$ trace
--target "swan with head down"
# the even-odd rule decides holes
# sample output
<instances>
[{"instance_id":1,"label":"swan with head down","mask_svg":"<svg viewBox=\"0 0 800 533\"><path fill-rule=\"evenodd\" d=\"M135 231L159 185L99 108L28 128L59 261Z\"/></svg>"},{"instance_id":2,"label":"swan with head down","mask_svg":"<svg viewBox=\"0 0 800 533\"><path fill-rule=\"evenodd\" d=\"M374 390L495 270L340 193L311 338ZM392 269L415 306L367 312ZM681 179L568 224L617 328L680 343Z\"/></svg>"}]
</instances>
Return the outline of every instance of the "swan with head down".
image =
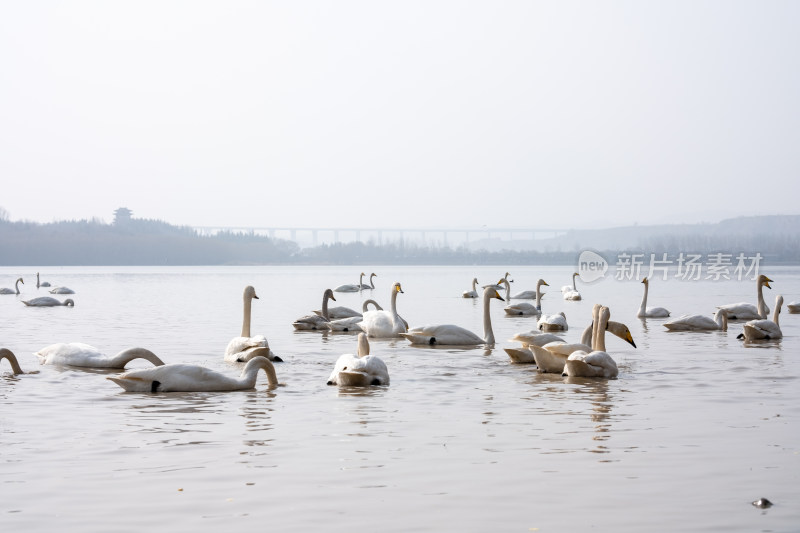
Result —
<instances>
[{"instance_id":1,"label":"swan with head down","mask_svg":"<svg viewBox=\"0 0 800 533\"><path fill-rule=\"evenodd\" d=\"M743 333L736 337L747 341L762 340L774 340L781 339L783 335L779 323L779 316L783 302L783 295L777 295L772 320L761 319L748 321L743 327Z\"/></svg>"},{"instance_id":2,"label":"swan with head down","mask_svg":"<svg viewBox=\"0 0 800 533\"><path fill-rule=\"evenodd\" d=\"M164 365L163 361L152 352L144 348L136 347L126 349L113 356L109 356L90 345L82 343L56 343L43 348L34 354L39 358L41 365L52 365L88 368L114 368L119 369L124 368L127 363L136 359L144 359L157 366Z\"/></svg>"},{"instance_id":3,"label":"swan with head down","mask_svg":"<svg viewBox=\"0 0 800 533\"><path fill-rule=\"evenodd\" d=\"M231 363L240 362L246 362L252 358L255 350L263 347L269 349L269 345L267 340L264 335L251 336L251 308L253 299L259 299L253 286L246 286L243 293L243 319L241 336L232 338L227 345L224 356L224 360ZM269 350L266 356L271 360L278 362L283 360Z\"/></svg>"},{"instance_id":4,"label":"swan with head down","mask_svg":"<svg viewBox=\"0 0 800 533\"><path fill-rule=\"evenodd\" d=\"M333 371L329 377L327 383L329 385L358 386L389 385L389 374L385 363L378 357L370 354L369 340L364 332L358 334L358 345L357 354L344 354L338 358Z\"/></svg>"},{"instance_id":5,"label":"swan with head down","mask_svg":"<svg viewBox=\"0 0 800 533\"><path fill-rule=\"evenodd\" d=\"M606 351L605 342L605 333L611 311L605 306L601 307L596 305L593 311L594 321L592 351L577 350L569 355L565 363L562 375L573 377L588 377L615 378L618 374L618 368L616 363Z\"/></svg>"},{"instance_id":6,"label":"swan with head down","mask_svg":"<svg viewBox=\"0 0 800 533\"><path fill-rule=\"evenodd\" d=\"M25 373L21 368L15 355L12 351L6 348L0 348L0 361L7 359L12 369L12 373L16 375Z\"/></svg>"},{"instance_id":7,"label":"swan with head down","mask_svg":"<svg viewBox=\"0 0 800 533\"><path fill-rule=\"evenodd\" d=\"M152 368L132 370L116 376L106 377L129 392L220 392L253 389L256 383L258 371L263 369L266 374L270 388L277 386L278 382L274 366L267 357L270 348L260 347L255 350L252 358L246 363L239 378L231 377L203 366L192 364L169 364Z\"/></svg>"}]
</instances>

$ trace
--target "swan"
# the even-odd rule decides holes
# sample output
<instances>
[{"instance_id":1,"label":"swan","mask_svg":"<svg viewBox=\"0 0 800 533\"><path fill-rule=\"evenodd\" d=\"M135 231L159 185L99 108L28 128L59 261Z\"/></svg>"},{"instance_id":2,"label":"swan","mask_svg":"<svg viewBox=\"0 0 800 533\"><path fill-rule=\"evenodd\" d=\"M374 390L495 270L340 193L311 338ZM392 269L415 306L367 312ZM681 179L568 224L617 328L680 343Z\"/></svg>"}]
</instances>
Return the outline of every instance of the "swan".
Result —
<instances>
[{"instance_id":1,"label":"swan","mask_svg":"<svg viewBox=\"0 0 800 533\"><path fill-rule=\"evenodd\" d=\"M760 340L774 340L782 338L783 335L779 323L779 316L783 302L783 295L776 295L776 302L772 320L761 319L748 321L743 327L743 333L736 337L747 341Z\"/></svg>"},{"instance_id":2,"label":"swan","mask_svg":"<svg viewBox=\"0 0 800 533\"><path fill-rule=\"evenodd\" d=\"M476 287L478 282L477 278L473 278L472 283L472 290L468 291L463 291L462 296L464 298L478 298L477 288Z\"/></svg>"},{"instance_id":3,"label":"swan","mask_svg":"<svg viewBox=\"0 0 800 533\"><path fill-rule=\"evenodd\" d=\"M0 348L0 362L3 359L7 359L12 369L13 374L22 374L24 373L20 366L16 357L14 353L10 350L6 348Z\"/></svg>"},{"instance_id":4,"label":"swan","mask_svg":"<svg viewBox=\"0 0 800 533\"><path fill-rule=\"evenodd\" d=\"M537 284L537 287L535 292L536 304L534 305L526 302L514 304L505 307L504 311L509 315L537 316L541 314L541 299L543 295L541 292L541 285L548 285L544 280L540 279ZM516 298L519 296L513 296L510 298Z\"/></svg>"},{"instance_id":5,"label":"swan","mask_svg":"<svg viewBox=\"0 0 800 533\"><path fill-rule=\"evenodd\" d=\"M618 368L615 361L605 350L605 333L610 314L608 307L601 307L596 305L593 311L594 319L592 351L588 352L581 350L575 351L568 356L564 366L562 375L573 377L592 377L613 378L618 375Z\"/></svg>"},{"instance_id":6,"label":"swan","mask_svg":"<svg viewBox=\"0 0 800 533\"><path fill-rule=\"evenodd\" d=\"M763 274L758 276L757 281L757 306L746 302L742 302L717 306L717 308L727 310L729 320L743 320L766 319L769 313L769 309L764 300L763 295L763 287L772 288L768 283L775 282Z\"/></svg>"},{"instance_id":7,"label":"swan","mask_svg":"<svg viewBox=\"0 0 800 533\"><path fill-rule=\"evenodd\" d=\"M15 289L5 288L0 288L0 294L14 294L19 295L20 293L18 285L21 283L25 284L24 283L23 278L18 278L15 283Z\"/></svg>"},{"instance_id":8,"label":"swan","mask_svg":"<svg viewBox=\"0 0 800 533\"><path fill-rule=\"evenodd\" d=\"M44 287L49 287L52 285L48 282L40 282L39 272L37 272L37 288Z\"/></svg>"},{"instance_id":9,"label":"swan","mask_svg":"<svg viewBox=\"0 0 800 533\"><path fill-rule=\"evenodd\" d=\"M251 336L251 308L253 299L259 299L253 286L246 286L243 293L243 320L241 336L232 338L227 345L224 356L224 360L229 363L240 362L245 362L254 357L253 352L255 349L263 347L269 348L268 342L264 335ZM270 350L267 355L270 360L278 362L283 361L280 357L276 355Z\"/></svg>"},{"instance_id":10,"label":"swan","mask_svg":"<svg viewBox=\"0 0 800 533\"><path fill-rule=\"evenodd\" d=\"M537 322L537 327L542 331L548 332L551 331L566 331L568 327L564 311L559 313L547 315L543 313Z\"/></svg>"},{"instance_id":11,"label":"swan","mask_svg":"<svg viewBox=\"0 0 800 533\"><path fill-rule=\"evenodd\" d=\"M347 284L341 285L332 290L336 292L359 292L363 284L363 278L365 274L362 272L360 275L358 284Z\"/></svg>"},{"instance_id":12,"label":"swan","mask_svg":"<svg viewBox=\"0 0 800 533\"><path fill-rule=\"evenodd\" d=\"M513 282L513 280L508 279L508 278L510 274L511 273L507 272L505 274L497 284L491 285L485 285L481 287L484 289L489 288L493 288L498 291L502 290L502 284L504 280L507 282Z\"/></svg>"},{"instance_id":13,"label":"swan","mask_svg":"<svg viewBox=\"0 0 800 533\"><path fill-rule=\"evenodd\" d=\"M323 295L321 315L315 314L306 315L295 320L292 325L297 330L307 331L308 330L328 330L327 324L330 321L328 305L328 299L335 301L336 300L331 289L326 289Z\"/></svg>"},{"instance_id":14,"label":"swan","mask_svg":"<svg viewBox=\"0 0 800 533\"><path fill-rule=\"evenodd\" d=\"M484 334L483 338L468 330L459 326L449 324L439 325L428 325L412 328L408 332L400 334L413 344L444 345L477 345L484 344L491 345L495 343L495 339L491 323L490 308L491 299L505 300L498 294L497 290L491 287L486 287L483 294L483 318Z\"/></svg>"},{"instance_id":15,"label":"swan","mask_svg":"<svg viewBox=\"0 0 800 533\"><path fill-rule=\"evenodd\" d=\"M139 369L126 372L117 376L106 377L129 392L215 392L251 389L255 387L258 371L263 368L267 376L270 387L278 386L278 382L274 366L266 356L270 353L268 347L261 347L254 350L254 355L245 365L239 378L231 377L203 366L192 364L170 364L147 369Z\"/></svg>"},{"instance_id":16,"label":"swan","mask_svg":"<svg viewBox=\"0 0 800 533\"><path fill-rule=\"evenodd\" d=\"M124 350L112 357L101 352L96 348L90 345L82 343L56 343L43 348L34 354L39 358L41 365L53 365L94 368L124 368L127 363L135 359L145 359L157 366L164 365L163 361L152 352L144 348L135 347Z\"/></svg>"},{"instance_id":17,"label":"swan","mask_svg":"<svg viewBox=\"0 0 800 533\"><path fill-rule=\"evenodd\" d=\"M692 315L684 315L663 324L669 331L711 331L716 330L727 331L728 325L728 311L722 308L718 308L713 319L707 316L698 314Z\"/></svg>"},{"instance_id":18,"label":"swan","mask_svg":"<svg viewBox=\"0 0 800 533\"><path fill-rule=\"evenodd\" d=\"M71 299L67 299L63 302L60 301L52 297L38 297L27 301L22 301L26 306L39 307L67 306L71 307L74 306L74 301Z\"/></svg>"},{"instance_id":19,"label":"swan","mask_svg":"<svg viewBox=\"0 0 800 533\"><path fill-rule=\"evenodd\" d=\"M389 385L389 377L388 370L384 362L376 356L369 355L370 347L366 333L359 333L358 338L358 344L357 355L349 354L344 354L338 358L333 371L327 381L327 385L365 386L376 385Z\"/></svg>"},{"instance_id":20,"label":"swan","mask_svg":"<svg viewBox=\"0 0 800 533\"><path fill-rule=\"evenodd\" d=\"M796 301L794 301L787 304L787 309L790 314L793 314L800 313L800 302Z\"/></svg>"},{"instance_id":21,"label":"swan","mask_svg":"<svg viewBox=\"0 0 800 533\"><path fill-rule=\"evenodd\" d=\"M360 283L360 288L362 289L367 289L372 290L370 289L375 289L373 278L377 276L374 272L370 274L369 280L369 284Z\"/></svg>"},{"instance_id":22,"label":"swan","mask_svg":"<svg viewBox=\"0 0 800 533\"><path fill-rule=\"evenodd\" d=\"M666 309L662 307L646 307L649 288L649 281L646 276L642 281L644 285L644 292L642 301L637 316L639 318L664 318L670 316L670 312Z\"/></svg>"},{"instance_id":23,"label":"swan","mask_svg":"<svg viewBox=\"0 0 800 533\"><path fill-rule=\"evenodd\" d=\"M540 288L543 284L545 286L549 286L543 279L539 279L535 290L531 290L523 291L511 296L512 299L535 299L542 293Z\"/></svg>"},{"instance_id":24,"label":"swan","mask_svg":"<svg viewBox=\"0 0 800 533\"><path fill-rule=\"evenodd\" d=\"M571 288L569 285L562 286L562 292L564 300L573 301L577 301L582 299L580 292L576 289L576 277L580 275L577 272L572 275L572 284Z\"/></svg>"},{"instance_id":25,"label":"swan","mask_svg":"<svg viewBox=\"0 0 800 533\"><path fill-rule=\"evenodd\" d=\"M362 332L363 330L360 325L363 318L361 313L357 316L333 320L330 321L327 325L329 330L335 332ZM373 299L367 299L362 304L362 313L366 313L369 309L370 304L374 306L375 310L380 311L384 309ZM408 324L406 320L398 315L407 330Z\"/></svg>"},{"instance_id":26,"label":"swan","mask_svg":"<svg viewBox=\"0 0 800 533\"><path fill-rule=\"evenodd\" d=\"M66 287L57 287L52 289L48 292L51 294L75 294L75 291Z\"/></svg>"},{"instance_id":27,"label":"swan","mask_svg":"<svg viewBox=\"0 0 800 533\"><path fill-rule=\"evenodd\" d=\"M395 282L392 286L390 311L380 310L374 310L363 313L363 318L361 324L361 328L369 337L378 338L383 338L398 337L401 333L405 333L408 329L402 318L398 315L396 303L398 293L403 293L400 282Z\"/></svg>"}]
</instances>

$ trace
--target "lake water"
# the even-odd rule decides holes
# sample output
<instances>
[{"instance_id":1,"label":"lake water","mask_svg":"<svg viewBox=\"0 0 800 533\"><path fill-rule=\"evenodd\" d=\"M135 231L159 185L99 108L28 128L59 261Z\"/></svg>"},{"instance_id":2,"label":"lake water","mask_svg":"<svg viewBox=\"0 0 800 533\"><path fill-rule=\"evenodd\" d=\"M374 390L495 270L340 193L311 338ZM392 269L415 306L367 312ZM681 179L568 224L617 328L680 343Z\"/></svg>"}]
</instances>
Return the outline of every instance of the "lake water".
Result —
<instances>
[{"instance_id":1,"label":"lake water","mask_svg":"<svg viewBox=\"0 0 800 533\"><path fill-rule=\"evenodd\" d=\"M0 376L0 521L3 531L317 531L703 531L797 531L800 527L800 315L781 314L784 340L750 347L735 339L742 326L734 322L727 333L667 333L660 319L637 320L643 284L611 279L580 286L583 301L563 302L559 288L570 282L571 267L97 267L41 269L42 279L74 289L75 308L27 308L18 301L47 293L35 287L35 268L0 268L0 287L25 277L22 296L0 296L0 345L15 351L28 375L12 376L5 361ZM577 340L595 302L610 306L613 318L630 326L637 349L610 335L606 346L621 368L618 380L573 379L538 373L534 365L512 365L503 349L513 334L536 326L533 317L504 317L502 302L492 301L495 349L412 348L405 340L371 340L372 353L382 357L390 370L391 386L343 390L325 383L340 353L355 353L355 335L293 331L292 320L320 307L323 289L357 281L360 271L377 273L376 290L337 295L335 304L358 308L363 298L375 298L388 309L391 282L403 283L397 309L413 326L436 322L460 324L482 334L481 303L459 297L475 276L482 283L494 282L510 269L514 292L534 288L540 276L550 284L542 304L545 312L565 311L571 327L564 337ZM264 334L285 362L276 364L281 387L270 389L262 372L255 389L241 392L149 394L125 393L100 371L40 366L33 352L54 342L85 342L112 354L134 345L149 348L167 362L194 362L237 376L240 370L222 361L225 345L241 328L242 290L252 284L261 298L253 302L252 334ZM755 281L677 281L652 281L649 305L667 307L673 314L712 313L716 304L755 300ZM761 268L774 282L764 295L771 309L777 292L789 301L800 299L800 268ZM762 511L749 502L767 496L776 505Z\"/></svg>"}]
</instances>

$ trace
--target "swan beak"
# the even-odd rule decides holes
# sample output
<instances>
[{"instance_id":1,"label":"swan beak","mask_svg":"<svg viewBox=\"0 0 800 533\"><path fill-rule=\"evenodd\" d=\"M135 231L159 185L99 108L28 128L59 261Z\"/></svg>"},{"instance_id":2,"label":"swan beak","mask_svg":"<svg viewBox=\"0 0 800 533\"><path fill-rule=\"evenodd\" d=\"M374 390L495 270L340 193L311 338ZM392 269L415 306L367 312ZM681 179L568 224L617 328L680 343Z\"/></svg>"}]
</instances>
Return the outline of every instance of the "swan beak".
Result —
<instances>
[{"instance_id":1,"label":"swan beak","mask_svg":"<svg viewBox=\"0 0 800 533\"><path fill-rule=\"evenodd\" d=\"M335 296L331 295L330 298L331 300L336 301L336 300Z\"/></svg>"},{"instance_id":2,"label":"swan beak","mask_svg":"<svg viewBox=\"0 0 800 533\"><path fill-rule=\"evenodd\" d=\"M628 331L625 336L625 340L635 348L636 348L636 345L634 341L630 332Z\"/></svg>"},{"instance_id":3,"label":"swan beak","mask_svg":"<svg viewBox=\"0 0 800 533\"><path fill-rule=\"evenodd\" d=\"M764 286L771 289L769 282L773 281L768 278L767 279L764 283Z\"/></svg>"},{"instance_id":4,"label":"swan beak","mask_svg":"<svg viewBox=\"0 0 800 533\"><path fill-rule=\"evenodd\" d=\"M641 283L647 283L647 277L645 277L642 281Z\"/></svg>"},{"instance_id":5,"label":"swan beak","mask_svg":"<svg viewBox=\"0 0 800 533\"><path fill-rule=\"evenodd\" d=\"M497 293L495 293L494 298L499 299L501 301L505 301L503 297L502 297Z\"/></svg>"},{"instance_id":6,"label":"swan beak","mask_svg":"<svg viewBox=\"0 0 800 533\"><path fill-rule=\"evenodd\" d=\"M259 299L259 298L254 292L253 297L255 299Z\"/></svg>"},{"instance_id":7,"label":"swan beak","mask_svg":"<svg viewBox=\"0 0 800 533\"><path fill-rule=\"evenodd\" d=\"M404 293L404 291L402 289L400 284L397 284L396 288L397 292Z\"/></svg>"},{"instance_id":8,"label":"swan beak","mask_svg":"<svg viewBox=\"0 0 800 533\"><path fill-rule=\"evenodd\" d=\"M548 283L543 281L542 285L546 286L550 286L549 285Z\"/></svg>"}]
</instances>

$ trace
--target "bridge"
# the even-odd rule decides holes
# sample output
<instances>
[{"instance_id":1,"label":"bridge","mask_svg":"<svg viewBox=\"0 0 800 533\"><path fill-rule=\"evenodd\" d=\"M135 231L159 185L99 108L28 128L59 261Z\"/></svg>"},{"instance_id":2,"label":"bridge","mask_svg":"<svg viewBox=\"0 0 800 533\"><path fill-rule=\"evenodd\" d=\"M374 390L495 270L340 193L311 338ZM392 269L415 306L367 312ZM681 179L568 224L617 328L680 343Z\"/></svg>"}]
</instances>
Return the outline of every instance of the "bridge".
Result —
<instances>
[{"instance_id":1,"label":"bridge","mask_svg":"<svg viewBox=\"0 0 800 533\"><path fill-rule=\"evenodd\" d=\"M388 227L384 228L356 227L281 227L275 226L259 227L197 226L193 228L201 235L212 235L223 232L254 234L267 236L274 238L291 240L302 246L350 242L373 242L380 245L390 242L415 242L426 245L454 246L484 239L533 240L552 238L566 233L568 229L503 227L491 228L485 226L478 228L414 228Z\"/></svg>"}]
</instances>

